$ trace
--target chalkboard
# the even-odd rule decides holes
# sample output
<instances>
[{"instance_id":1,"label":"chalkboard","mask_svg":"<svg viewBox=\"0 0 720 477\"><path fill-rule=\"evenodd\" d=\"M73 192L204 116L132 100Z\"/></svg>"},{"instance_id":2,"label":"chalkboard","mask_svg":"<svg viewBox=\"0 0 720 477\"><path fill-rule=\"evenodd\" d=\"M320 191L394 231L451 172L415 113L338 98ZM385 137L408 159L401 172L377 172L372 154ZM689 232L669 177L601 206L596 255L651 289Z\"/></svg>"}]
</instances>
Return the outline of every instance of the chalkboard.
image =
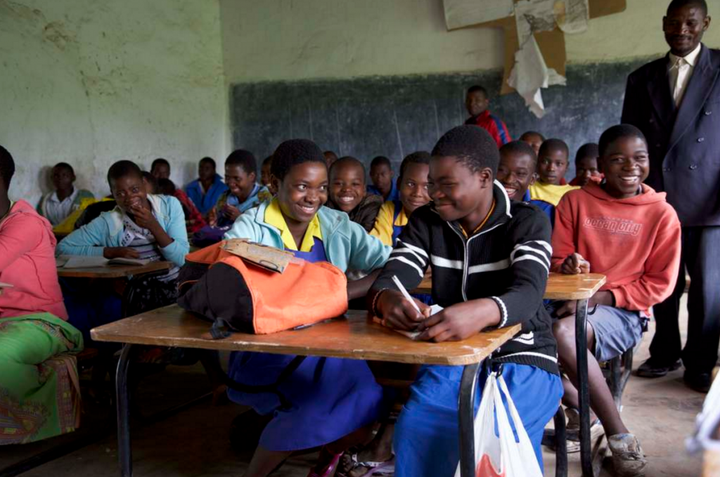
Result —
<instances>
[{"instance_id":1,"label":"chalkboard","mask_svg":"<svg viewBox=\"0 0 720 477\"><path fill-rule=\"evenodd\" d=\"M536 130L548 137L557 137L567 141L571 152L569 179L574 175L573 159L578 147L587 142L597 142L601 133L608 127L619 122L627 75L652 58L628 62L569 65L567 69L567 87L556 86L542 91L547 113L543 119L538 119L527 110L522 99L516 94L498 97L502 79L502 71L481 72L476 74L454 74L372 77L344 80L244 83L233 85L231 91L231 113L233 146L252 150L260 159L268 156L281 141L293 138L310 138L324 150L332 150L340 156L351 155L368 164L377 155L387 155L397 167L404 156L418 150L430 151L439 137L452 127L463 124L468 116L464 107L465 89L474 84L484 85L492 94L491 112L505 121L514 139L527 130Z\"/></svg>"}]
</instances>

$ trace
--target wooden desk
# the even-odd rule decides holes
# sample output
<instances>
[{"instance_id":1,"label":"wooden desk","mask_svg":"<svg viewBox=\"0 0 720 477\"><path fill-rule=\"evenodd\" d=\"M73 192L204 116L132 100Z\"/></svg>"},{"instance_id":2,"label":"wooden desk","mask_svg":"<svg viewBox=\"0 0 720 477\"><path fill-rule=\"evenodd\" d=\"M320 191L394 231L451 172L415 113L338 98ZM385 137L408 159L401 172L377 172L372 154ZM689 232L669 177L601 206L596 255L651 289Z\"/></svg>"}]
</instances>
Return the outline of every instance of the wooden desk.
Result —
<instances>
[{"instance_id":1,"label":"wooden desk","mask_svg":"<svg viewBox=\"0 0 720 477\"><path fill-rule=\"evenodd\" d=\"M129 401L127 379L130 352L133 345L156 345L219 350L252 351L303 356L317 356L410 363L465 366L461 386L459 409L462 456L468 461L470 469L474 469L473 404L481 362L520 331L519 325L480 334L468 340L452 343L433 343L413 341L393 331L368 321L366 312L349 312L346 317L328 321L307 328L268 335L253 335L236 333L222 340L204 339L212 324L183 310L177 305L172 305L92 329L91 336L97 341L125 343L118 367L117 376L118 436L121 476L128 477L132 476L132 460L129 429ZM474 471L467 475L463 470L463 476L474 476Z\"/></svg>"},{"instance_id":2,"label":"wooden desk","mask_svg":"<svg viewBox=\"0 0 720 477\"><path fill-rule=\"evenodd\" d=\"M70 278L89 278L112 279L123 278L161 271L168 270L172 267L172 263L167 261L157 261L142 265L109 265L94 267L65 269L61 267L57 269L59 277Z\"/></svg>"}]
</instances>

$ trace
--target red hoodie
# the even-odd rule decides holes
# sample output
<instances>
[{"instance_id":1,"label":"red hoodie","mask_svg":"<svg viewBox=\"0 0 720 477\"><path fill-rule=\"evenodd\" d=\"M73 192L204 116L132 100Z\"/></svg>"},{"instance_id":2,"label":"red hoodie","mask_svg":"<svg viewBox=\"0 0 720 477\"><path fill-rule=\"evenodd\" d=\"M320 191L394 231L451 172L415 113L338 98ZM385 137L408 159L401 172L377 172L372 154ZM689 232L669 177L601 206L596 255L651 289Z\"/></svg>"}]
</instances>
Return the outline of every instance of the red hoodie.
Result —
<instances>
[{"instance_id":1,"label":"red hoodie","mask_svg":"<svg viewBox=\"0 0 720 477\"><path fill-rule=\"evenodd\" d=\"M37 213L27 201L19 200L11 208L7 217L0 222L0 282L11 284L13 288L5 288L0 296L0 318L14 317L41 312L48 312L62 319L67 320L67 314L59 284L54 254L56 243L51 224Z\"/></svg>"},{"instance_id":2,"label":"red hoodie","mask_svg":"<svg viewBox=\"0 0 720 477\"><path fill-rule=\"evenodd\" d=\"M591 183L581 189L569 192L563 197L556 209L556 217L552 240L552 271L559 272L563 261L572 253L580 253L590 264L590 271L607 275L607 282L601 289L613 292L617 307L630 310L648 312L651 307L669 297L675 286L679 270L681 238L681 227L676 212L666 201L666 194L656 192L647 185L642 185L642 194L626 199L616 199L609 195L598 185Z\"/></svg>"}]
</instances>

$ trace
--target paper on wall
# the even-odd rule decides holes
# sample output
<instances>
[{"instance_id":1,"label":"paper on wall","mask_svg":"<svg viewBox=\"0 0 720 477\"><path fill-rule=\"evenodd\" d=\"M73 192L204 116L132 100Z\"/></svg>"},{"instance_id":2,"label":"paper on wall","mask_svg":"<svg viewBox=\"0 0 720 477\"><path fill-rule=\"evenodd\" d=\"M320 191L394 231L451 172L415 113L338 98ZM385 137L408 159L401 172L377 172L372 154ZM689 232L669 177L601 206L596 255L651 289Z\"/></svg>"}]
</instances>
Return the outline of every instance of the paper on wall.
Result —
<instances>
[{"instance_id":1,"label":"paper on wall","mask_svg":"<svg viewBox=\"0 0 720 477\"><path fill-rule=\"evenodd\" d=\"M513 5L513 0L444 0L444 10L447 29L451 30L464 27L488 22L512 16L514 10Z\"/></svg>"},{"instance_id":2,"label":"paper on wall","mask_svg":"<svg viewBox=\"0 0 720 477\"><path fill-rule=\"evenodd\" d=\"M556 23L554 9L555 0L521 0L515 4L515 15L519 44L521 49L534 32L549 31L555 29Z\"/></svg>"},{"instance_id":3,"label":"paper on wall","mask_svg":"<svg viewBox=\"0 0 720 477\"><path fill-rule=\"evenodd\" d=\"M569 34L580 33L584 32L588 29L589 15L589 0L556 0L554 7L554 14L556 22L562 31Z\"/></svg>"},{"instance_id":4,"label":"paper on wall","mask_svg":"<svg viewBox=\"0 0 720 477\"><path fill-rule=\"evenodd\" d=\"M515 54L515 64L508 80L508 84L522 96L531 112L539 118L544 116L545 110L541 92L541 88L546 88L552 85L566 85L566 78L558 74L556 70L547 67L538 45L533 35L532 34Z\"/></svg>"}]
</instances>

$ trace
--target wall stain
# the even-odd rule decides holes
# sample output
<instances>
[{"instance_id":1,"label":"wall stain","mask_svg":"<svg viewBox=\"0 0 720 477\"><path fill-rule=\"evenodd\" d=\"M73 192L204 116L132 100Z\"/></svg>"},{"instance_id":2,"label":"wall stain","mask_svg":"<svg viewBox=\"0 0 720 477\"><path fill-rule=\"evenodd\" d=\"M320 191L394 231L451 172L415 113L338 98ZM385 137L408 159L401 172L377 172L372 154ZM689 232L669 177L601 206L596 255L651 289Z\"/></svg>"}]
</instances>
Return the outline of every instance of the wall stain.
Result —
<instances>
[{"instance_id":1,"label":"wall stain","mask_svg":"<svg viewBox=\"0 0 720 477\"><path fill-rule=\"evenodd\" d=\"M75 41L75 34L66 31L64 22L60 21L53 21L46 25L43 30L43 39L50 42L63 52L68 44Z\"/></svg>"}]
</instances>

